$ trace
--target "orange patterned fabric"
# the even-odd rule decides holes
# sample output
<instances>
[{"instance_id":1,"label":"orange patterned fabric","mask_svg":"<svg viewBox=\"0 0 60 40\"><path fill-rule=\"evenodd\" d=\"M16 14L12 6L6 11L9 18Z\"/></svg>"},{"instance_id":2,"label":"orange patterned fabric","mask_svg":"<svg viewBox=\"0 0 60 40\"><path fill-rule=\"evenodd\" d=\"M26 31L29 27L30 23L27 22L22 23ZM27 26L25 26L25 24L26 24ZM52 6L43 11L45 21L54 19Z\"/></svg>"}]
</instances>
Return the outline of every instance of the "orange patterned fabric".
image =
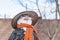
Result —
<instances>
[{"instance_id":1,"label":"orange patterned fabric","mask_svg":"<svg viewBox=\"0 0 60 40\"><path fill-rule=\"evenodd\" d=\"M20 23L22 24L18 24L17 27L20 28L26 27L27 28L26 33L24 37L24 40L34 40L34 37L32 33L33 33L33 31L38 35L37 31L30 25L28 24ZM40 40L39 37L38 40ZM37 35L37 37L38 37L38 36Z\"/></svg>"}]
</instances>

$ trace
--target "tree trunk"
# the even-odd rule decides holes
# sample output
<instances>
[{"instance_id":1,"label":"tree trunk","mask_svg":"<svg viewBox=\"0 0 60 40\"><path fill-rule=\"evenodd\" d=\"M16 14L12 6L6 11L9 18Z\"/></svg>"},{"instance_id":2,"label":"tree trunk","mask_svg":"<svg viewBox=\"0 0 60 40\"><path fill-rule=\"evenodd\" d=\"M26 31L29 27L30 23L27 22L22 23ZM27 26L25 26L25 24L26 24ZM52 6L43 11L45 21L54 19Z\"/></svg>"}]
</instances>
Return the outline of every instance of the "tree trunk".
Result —
<instances>
[{"instance_id":1,"label":"tree trunk","mask_svg":"<svg viewBox=\"0 0 60 40\"><path fill-rule=\"evenodd\" d=\"M54 0L56 1L56 18L57 20L57 15L59 12L59 18L60 20L60 16L59 7L58 0Z\"/></svg>"}]
</instances>

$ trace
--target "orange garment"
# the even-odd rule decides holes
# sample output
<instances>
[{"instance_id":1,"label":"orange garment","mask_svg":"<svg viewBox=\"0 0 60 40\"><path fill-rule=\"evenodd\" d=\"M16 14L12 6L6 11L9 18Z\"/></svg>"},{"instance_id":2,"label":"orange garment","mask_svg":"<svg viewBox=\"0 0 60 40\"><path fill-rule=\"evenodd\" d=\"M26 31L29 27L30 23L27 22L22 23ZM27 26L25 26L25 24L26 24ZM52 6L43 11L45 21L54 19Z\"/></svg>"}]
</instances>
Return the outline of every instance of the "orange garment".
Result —
<instances>
[{"instance_id":1,"label":"orange garment","mask_svg":"<svg viewBox=\"0 0 60 40\"><path fill-rule=\"evenodd\" d=\"M29 24L21 23L22 24L18 24L17 27L20 28L26 27L27 28L26 33L24 37L24 40L34 40L34 37L32 33L33 33L33 31L38 35L37 31L30 25ZM39 37L38 40L40 40ZM37 35L37 37L38 37L38 36Z\"/></svg>"}]
</instances>

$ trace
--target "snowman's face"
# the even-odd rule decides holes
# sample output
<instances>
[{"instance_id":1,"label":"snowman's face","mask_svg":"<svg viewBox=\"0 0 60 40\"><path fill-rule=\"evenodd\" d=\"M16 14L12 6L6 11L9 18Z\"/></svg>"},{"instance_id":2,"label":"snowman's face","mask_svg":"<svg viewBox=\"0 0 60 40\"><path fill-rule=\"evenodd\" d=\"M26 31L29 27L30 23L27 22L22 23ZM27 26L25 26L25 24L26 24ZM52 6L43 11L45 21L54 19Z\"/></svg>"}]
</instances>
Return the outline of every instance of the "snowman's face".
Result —
<instances>
[{"instance_id":1,"label":"snowman's face","mask_svg":"<svg viewBox=\"0 0 60 40\"><path fill-rule=\"evenodd\" d=\"M32 23L32 18L28 16L22 16L17 22L17 24L24 23L31 25Z\"/></svg>"}]
</instances>

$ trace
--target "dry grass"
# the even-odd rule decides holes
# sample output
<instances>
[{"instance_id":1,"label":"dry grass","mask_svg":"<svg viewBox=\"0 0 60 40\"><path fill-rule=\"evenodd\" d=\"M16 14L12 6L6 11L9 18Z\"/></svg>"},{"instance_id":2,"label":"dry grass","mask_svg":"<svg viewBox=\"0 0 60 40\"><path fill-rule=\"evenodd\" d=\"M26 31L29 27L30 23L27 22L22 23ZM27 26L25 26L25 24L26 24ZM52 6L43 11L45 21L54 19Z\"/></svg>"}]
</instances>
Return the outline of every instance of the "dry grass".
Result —
<instances>
[{"instance_id":1,"label":"dry grass","mask_svg":"<svg viewBox=\"0 0 60 40\"><path fill-rule=\"evenodd\" d=\"M41 39L42 40L50 40L48 36L47 37L48 34L47 33L49 29L50 31L51 37L52 35L56 29L58 22L57 20L43 20L39 19L35 25L35 27L38 32ZM57 32L55 37L54 40L60 40L60 19L59 21L59 25L58 32ZM47 31L47 26L49 28Z\"/></svg>"},{"instance_id":2,"label":"dry grass","mask_svg":"<svg viewBox=\"0 0 60 40\"><path fill-rule=\"evenodd\" d=\"M11 20L7 19L8 20L0 19L0 40L8 40L8 39L10 35L13 30L11 26Z\"/></svg>"},{"instance_id":3,"label":"dry grass","mask_svg":"<svg viewBox=\"0 0 60 40\"><path fill-rule=\"evenodd\" d=\"M48 24L50 29L51 35L53 33L56 28L57 21L56 20L41 20L39 19L35 25L35 27L38 32L41 39L42 40L49 40L48 36L41 32L42 31L43 31L47 32L47 28L46 25L47 27L46 22L47 21ZM10 19L4 20L5 19L0 19L0 40L8 40L9 36L10 36L13 30L13 28L11 26L11 20ZM60 31L58 31L57 36L56 34L55 40L60 40Z\"/></svg>"}]
</instances>

